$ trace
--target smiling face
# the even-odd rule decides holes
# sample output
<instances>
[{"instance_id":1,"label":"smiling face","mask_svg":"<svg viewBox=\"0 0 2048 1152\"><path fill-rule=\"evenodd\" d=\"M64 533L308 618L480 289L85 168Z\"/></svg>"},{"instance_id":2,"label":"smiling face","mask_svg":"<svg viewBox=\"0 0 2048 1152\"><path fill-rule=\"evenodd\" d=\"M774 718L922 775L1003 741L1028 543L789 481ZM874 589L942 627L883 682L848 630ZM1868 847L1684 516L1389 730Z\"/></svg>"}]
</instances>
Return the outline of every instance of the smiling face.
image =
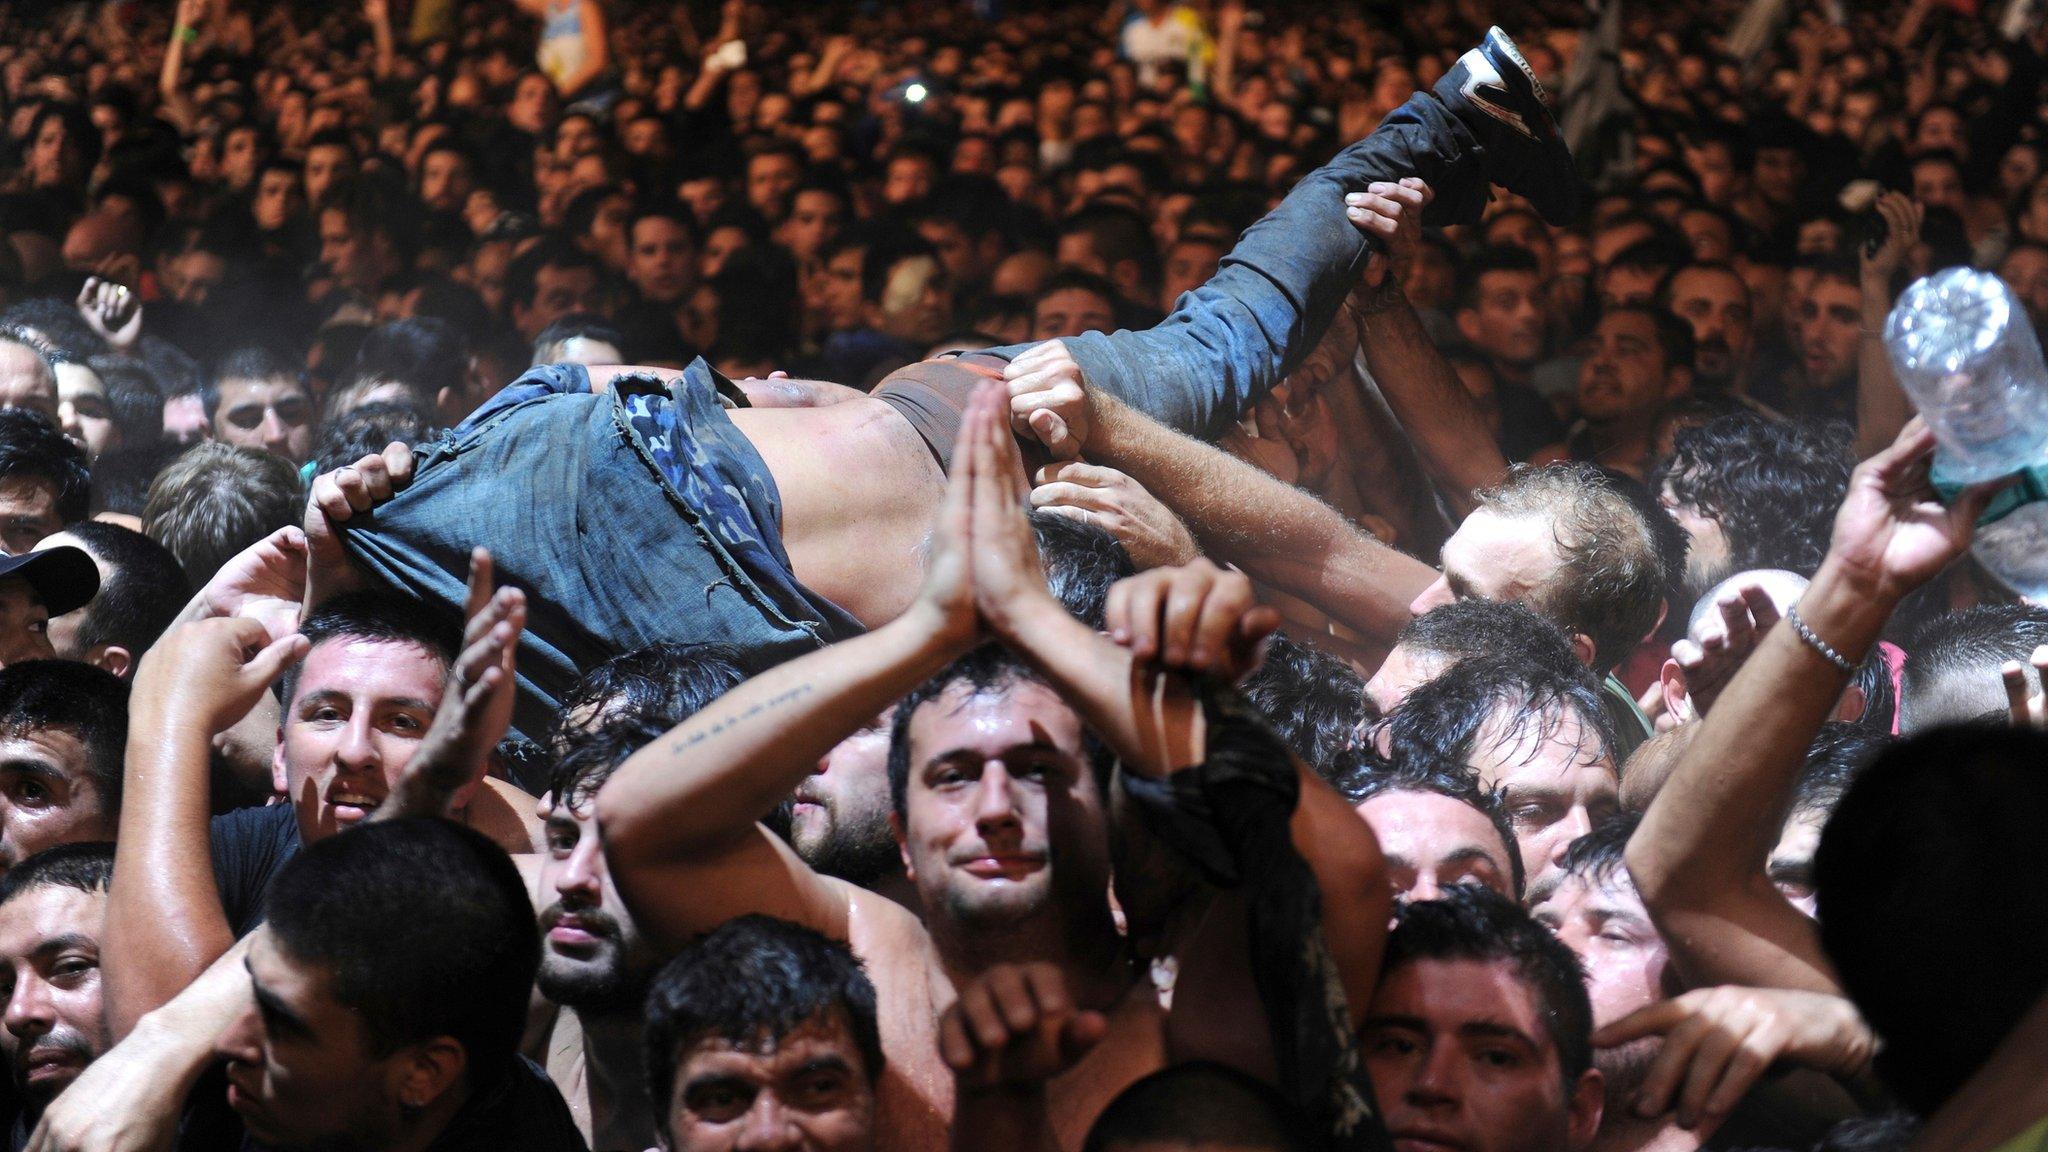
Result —
<instances>
[{"instance_id":1,"label":"smiling face","mask_svg":"<svg viewBox=\"0 0 2048 1152\"><path fill-rule=\"evenodd\" d=\"M99 960L106 901L105 891L88 892L62 884L39 884L20 892L0 908L0 993L6 1005L0 1048L7 1058L17 1093L28 1107L31 1118L64 1089L104 1050Z\"/></svg>"},{"instance_id":2,"label":"smiling face","mask_svg":"<svg viewBox=\"0 0 2048 1152\"><path fill-rule=\"evenodd\" d=\"M1101 795L1083 748L1081 719L1048 687L1034 682L1013 681L984 692L959 683L919 708L909 723L910 762L900 839L905 865L931 917L959 929L1006 927L1051 913L1055 904L1071 900L1104 904L1109 876L1107 835Z\"/></svg>"},{"instance_id":3,"label":"smiling face","mask_svg":"<svg viewBox=\"0 0 2048 1152\"><path fill-rule=\"evenodd\" d=\"M413 642L339 637L313 647L300 668L294 696L282 714L272 771L274 785L294 806L303 838L309 843L362 822L382 803L423 737L441 700L448 669L442 658Z\"/></svg>"}]
</instances>

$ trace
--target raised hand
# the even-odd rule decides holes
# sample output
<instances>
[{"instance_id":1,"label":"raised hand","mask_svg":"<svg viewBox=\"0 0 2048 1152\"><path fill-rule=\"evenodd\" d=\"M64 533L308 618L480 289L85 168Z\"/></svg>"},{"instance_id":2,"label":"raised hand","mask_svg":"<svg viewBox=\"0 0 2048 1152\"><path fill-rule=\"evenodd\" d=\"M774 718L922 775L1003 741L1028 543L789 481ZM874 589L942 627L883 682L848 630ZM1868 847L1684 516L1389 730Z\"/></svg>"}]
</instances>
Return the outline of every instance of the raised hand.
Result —
<instances>
[{"instance_id":1,"label":"raised hand","mask_svg":"<svg viewBox=\"0 0 2048 1152\"><path fill-rule=\"evenodd\" d=\"M1847 999L1815 992L1727 986L1701 989L1648 1006L1595 1032L1595 1045L1610 1048L1658 1034L1665 1040L1634 1104L1638 1116L1653 1117L1675 1108L1679 1125L1709 1136L1772 1065L1783 1059L1845 1079L1861 1078L1868 1070L1878 1042Z\"/></svg>"},{"instance_id":2,"label":"raised hand","mask_svg":"<svg viewBox=\"0 0 2048 1152\"><path fill-rule=\"evenodd\" d=\"M1726 591L1716 601L1714 623L1698 641L1684 637L1672 645L1671 657L1686 674L1686 693L1696 714L1703 716L1758 644L1778 622L1781 614L1764 589L1751 583Z\"/></svg>"},{"instance_id":3,"label":"raised hand","mask_svg":"<svg viewBox=\"0 0 2048 1152\"><path fill-rule=\"evenodd\" d=\"M969 464L979 432L976 413L993 401L988 395L996 390L992 383L981 388L968 402L956 440L952 468L934 526L923 586L910 612L924 615L931 629L964 649L981 639L982 625L976 609L972 553L973 502L976 474Z\"/></svg>"},{"instance_id":4,"label":"raised hand","mask_svg":"<svg viewBox=\"0 0 2048 1152\"><path fill-rule=\"evenodd\" d=\"M351 586L355 579L354 568L340 542L337 526L393 497L411 482L415 459L409 446L395 441L378 454L368 455L354 463L316 477L310 487L303 529L308 555L308 596L311 603Z\"/></svg>"},{"instance_id":5,"label":"raised hand","mask_svg":"<svg viewBox=\"0 0 2048 1152\"><path fill-rule=\"evenodd\" d=\"M307 579L307 541L302 530L293 526L279 529L236 555L216 573L180 616L181 622L229 616L261 622L271 641L295 634Z\"/></svg>"},{"instance_id":6,"label":"raised hand","mask_svg":"<svg viewBox=\"0 0 2048 1152\"><path fill-rule=\"evenodd\" d=\"M963 1094L996 1089L1035 1087L1072 1067L1103 1037L1108 1023L1101 1013L1078 1008L1072 1001L1059 968L1046 962L996 965L960 989L959 998L940 1016L939 1049Z\"/></svg>"},{"instance_id":7,"label":"raised hand","mask_svg":"<svg viewBox=\"0 0 2048 1152\"><path fill-rule=\"evenodd\" d=\"M1071 460L1047 466L1036 473L1029 500L1034 508L1102 527L1117 538L1140 570L1189 562L1200 554L1195 540L1184 523L1142 486L1118 470Z\"/></svg>"},{"instance_id":8,"label":"raised hand","mask_svg":"<svg viewBox=\"0 0 2048 1152\"><path fill-rule=\"evenodd\" d=\"M490 754L508 731L515 697L514 659L526 615L525 593L515 588L493 589L493 563L489 551L479 548L472 551L465 616L464 647L453 666L436 716L393 791L393 802L380 807L377 816L443 815L454 792L482 776Z\"/></svg>"},{"instance_id":9,"label":"raised hand","mask_svg":"<svg viewBox=\"0 0 2048 1152\"><path fill-rule=\"evenodd\" d=\"M1280 617L1276 610L1258 604L1249 579L1235 570L1224 569L1199 556L1193 563L1141 573L1112 585L1106 602L1105 623L1113 641L1130 649L1138 659L1153 661L1167 667L1208 674L1235 681L1256 667L1262 641L1279 627Z\"/></svg>"},{"instance_id":10,"label":"raised hand","mask_svg":"<svg viewBox=\"0 0 2048 1152\"><path fill-rule=\"evenodd\" d=\"M1063 459L1077 459L1084 450L1093 424L1088 394L1080 367L1060 340L1050 340L1032 347L1009 363L1005 370L1011 424L1018 435L1033 435L1053 456Z\"/></svg>"},{"instance_id":11,"label":"raised hand","mask_svg":"<svg viewBox=\"0 0 2048 1152\"><path fill-rule=\"evenodd\" d=\"M1976 521L1992 495L2007 482L1999 479L1970 487L1949 506L1941 504L1929 479L1936 439L1920 419L1913 419L1890 447L1861 463L1852 474L1847 494L1835 520L1827 564L1865 593L1893 602L1932 579L1970 545Z\"/></svg>"},{"instance_id":12,"label":"raised hand","mask_svg":"<svg viewBox=\"0 0 2048 1152\"><path fill-rule=\"evenodd\" d=\"M1889 307L1892 280L1920 242L1920 234L1925 207L1901 192L1887 191L1878 197L1875 208L1888 227L1882 241L1875 242L1861 254L1861 274L1866 284L1882 292Z\"/></svg>"},{"instance_id":13,"label":"raised hand","mask_svg":"<svg viewBox=\"0 0 2048 1152\"><path fill-rule=\"evenodd\" d=\"M139 297L124 285L94 276L87 278L76 301L76 306L89 326L116 351L128 351L139 339L142 328L142 312Z\"/></svg>"},{"instance_id":14,"label":"raised hand","mask_svg":"<svg viewBox=\"0 0 2048 1152\"><path fill-rule=\"evenodd\" d=\"M1372 182L1365 192L1345 194L1346 218L1362 232L1377 242L1378 248L1369 262L1365 274L1365 286L1378 288L1391 274L1397 284L1404 277L1420 246L1423 211L1433 201L1434 193L1424 181L1415 177L1406 177L1398 182Z\"/></svg>"},{"instance_id":15,"label":"raised hand","mask_svg":"<svg viewBox=\"0 0 2048 1152\"><path fill-rule=\"evenodd\" d=\"M210 736L225 731L246 716L285 667L303 658L310 644L296 633L272 640L262 623L252 619L230 617L194 621L175 625L147 651L138 668L133 693L138 713L160 721L198 722Z\"/></svg>"},{"instance_id":16,"label":"raised hand","mask_svg":"<svg viewBox=\"0 0 2048 1152\"><path fill-rule=\"evenodd\" d=\"M1004 389L992 383L978 390L963 421L960 446L969 449L964 458L956 448L954 468L965 469L970 485L972 582L975 605L984 624L999 637L1010 638L1034 613L1050 606L1061 612L1047 587L1034 536L1025 511L1028 489L1022 458L1003 413Z\"/></svg>"}]
</instances>

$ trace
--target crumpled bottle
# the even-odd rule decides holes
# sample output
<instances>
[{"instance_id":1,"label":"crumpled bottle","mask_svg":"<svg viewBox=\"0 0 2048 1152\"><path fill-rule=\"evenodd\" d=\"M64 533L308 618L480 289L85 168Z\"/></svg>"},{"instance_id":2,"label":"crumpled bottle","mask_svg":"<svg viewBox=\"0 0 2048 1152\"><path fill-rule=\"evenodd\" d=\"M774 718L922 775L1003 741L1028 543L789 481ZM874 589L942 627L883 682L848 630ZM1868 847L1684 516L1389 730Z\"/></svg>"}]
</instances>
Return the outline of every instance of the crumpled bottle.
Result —
<instances>
[{"instance_id":1,"label":"crumpled bottle","mask_svg":"<svg viewBox=\"0 0 2048 1152\"><path fill-rule=\"evenodd\" d=\"M1911 284L1887 318L1885 340L1898 379L1936 436L1939 448L1935 469L1935 484L1947 497L1969 484L2020 473L2021 481L2001 495L1988 514L1999 518L1979 526L1972 549L1982 566L2018 593L2037 602L2048 603L2048 502L2040 498L2048 478L2048 368L2026 312L2007 285L1991 274L1957 266Z\"/></svg>"}]
</instances>

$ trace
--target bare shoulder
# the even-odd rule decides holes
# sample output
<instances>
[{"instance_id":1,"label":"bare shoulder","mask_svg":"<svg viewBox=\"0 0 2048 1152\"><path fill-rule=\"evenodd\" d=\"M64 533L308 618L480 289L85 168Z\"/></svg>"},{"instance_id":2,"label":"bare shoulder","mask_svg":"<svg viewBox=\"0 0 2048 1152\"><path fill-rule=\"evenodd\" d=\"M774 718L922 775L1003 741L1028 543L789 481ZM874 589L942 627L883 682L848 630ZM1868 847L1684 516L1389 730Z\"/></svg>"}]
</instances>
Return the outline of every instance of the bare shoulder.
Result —
<instances>
[{"instance_id":1,"label":"bare shoulder","mask_svg":"<svg viewBox=\"0 0 2048 1152\"><path fill-rule=\"evenodd\" d=\"M506 781L485 777L464 812L466 823L515 856L536 852L543 826L538 814L538 799Z\"/></svg>"}]
</instances>

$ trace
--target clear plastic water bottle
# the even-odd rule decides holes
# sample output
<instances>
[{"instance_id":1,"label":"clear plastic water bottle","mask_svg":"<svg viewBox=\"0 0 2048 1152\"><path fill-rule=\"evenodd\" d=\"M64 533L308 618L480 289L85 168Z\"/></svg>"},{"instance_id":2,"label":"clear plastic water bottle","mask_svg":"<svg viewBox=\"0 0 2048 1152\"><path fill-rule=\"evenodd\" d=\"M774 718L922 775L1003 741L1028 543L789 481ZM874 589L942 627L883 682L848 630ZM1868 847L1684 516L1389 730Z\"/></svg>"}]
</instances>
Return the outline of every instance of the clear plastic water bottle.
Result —
<instances>
[{"instance_id":1,"label":"clear plastic water bottle","mask_svg":"<svg viewBox=\"0 0 2048 1152\"><path fill-rule=\"evenodd\" d=\"M1941 448L1939 468L1946 479L1966 483L1992 479L2048 463L2048 374L2039 343L2022 306L2002 280L1991 274L1959 266L1920 280L1908 288L1887 319L1885 338L1896 375L1933 431ZM1978 530L1973 551L1984 567L2019 593L2038 602L2048 602L2048 503L2035 501Z\"/></svg>"}]
</instances>

